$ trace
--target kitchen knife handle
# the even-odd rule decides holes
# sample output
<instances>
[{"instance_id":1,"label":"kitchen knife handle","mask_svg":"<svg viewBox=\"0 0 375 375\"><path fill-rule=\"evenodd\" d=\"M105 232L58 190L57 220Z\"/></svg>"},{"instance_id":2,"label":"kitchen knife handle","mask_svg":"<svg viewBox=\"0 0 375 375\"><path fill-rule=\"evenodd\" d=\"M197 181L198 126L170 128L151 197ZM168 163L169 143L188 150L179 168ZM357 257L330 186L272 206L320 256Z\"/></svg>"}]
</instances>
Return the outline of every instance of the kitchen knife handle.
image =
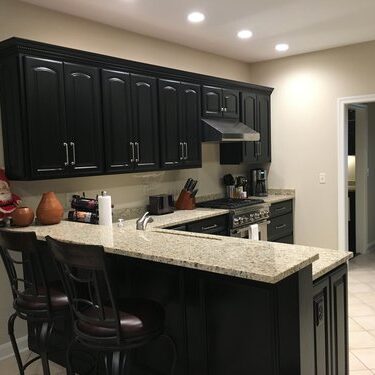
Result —
<instances>
[{"instance_id":1,"label":"kitchen knife handle","mask_svg":"<svg viewBox=\"0 0 375 375\"><path fill-rule=\"evenodd\" d=\"M74 142L70 142L70 146L72 147L72 151L73 159L71 163L71 164L73 167L76 163L76 151L75 144Z\"/></svg>"},{"instance_id":2,"label":"kitchen knife handle","mask_svg":"<svg viewBox=\"0 0 375 375\"><path fill-rule=\"evenodd\" d=\"M69 164L69 156L68 143L66 142L64 142L63 145L65 147L65 151L66 161L64 162L64 166L68 166Z\"/></svg>"}]
</instances>

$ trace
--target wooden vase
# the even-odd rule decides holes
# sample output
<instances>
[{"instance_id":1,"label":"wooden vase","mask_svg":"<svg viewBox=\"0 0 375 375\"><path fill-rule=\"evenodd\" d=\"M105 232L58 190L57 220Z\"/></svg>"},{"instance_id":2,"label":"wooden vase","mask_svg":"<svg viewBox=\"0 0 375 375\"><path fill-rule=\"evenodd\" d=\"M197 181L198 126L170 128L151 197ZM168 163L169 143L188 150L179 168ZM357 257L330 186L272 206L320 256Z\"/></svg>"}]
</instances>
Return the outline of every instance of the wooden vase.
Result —
<instances>
[{"instance_id":1,"label":"wooden vase","mask_svg":"<svg viewBox=\"0 0 375 375\"><path fill-rule=\"evenodd\" d=\"M48 192L43 194L42 198L37 208L36 213L37 218L40 224L47 225L51 225L60 223L63 217L64 210L62 205L56 196L54 192Z\"/></svg>"},{"instance_id":2,"label":"wooden vase","mask_svg":"<svg viewBox=\"0 0 375 375\"><path fill-rule=\"evenodd\" d=\"M12 218L12 224L16 226L24 227L28 226L32 224L34 219L34 213L32 209L28 207L17 207L15 211L14 210L11 216Z\"/></svg>"}]
</instances>

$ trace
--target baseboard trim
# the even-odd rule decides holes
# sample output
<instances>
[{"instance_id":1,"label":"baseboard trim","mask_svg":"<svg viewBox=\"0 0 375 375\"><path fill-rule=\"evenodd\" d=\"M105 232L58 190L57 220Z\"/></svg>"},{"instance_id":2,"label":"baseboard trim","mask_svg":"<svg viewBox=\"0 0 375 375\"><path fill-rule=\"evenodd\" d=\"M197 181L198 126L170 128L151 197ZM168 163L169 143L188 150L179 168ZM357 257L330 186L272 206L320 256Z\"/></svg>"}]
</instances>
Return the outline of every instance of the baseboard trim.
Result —
<instances>
[{"instance_id":1,"label":"baseboard trim","mask_svg":"<svg viewBox=\"0 0 375 375\"><path fill-rule=\"evenodd\" d=\"M7 342L7 343L0 345L0 361L10 357L15 355L14 354L13 349L11 343L12 342ZM17 344L20 352L24 352L24 351L28 350L28 336L24 336L22 337L17 339Z\"/></svg>"}]
</instances>

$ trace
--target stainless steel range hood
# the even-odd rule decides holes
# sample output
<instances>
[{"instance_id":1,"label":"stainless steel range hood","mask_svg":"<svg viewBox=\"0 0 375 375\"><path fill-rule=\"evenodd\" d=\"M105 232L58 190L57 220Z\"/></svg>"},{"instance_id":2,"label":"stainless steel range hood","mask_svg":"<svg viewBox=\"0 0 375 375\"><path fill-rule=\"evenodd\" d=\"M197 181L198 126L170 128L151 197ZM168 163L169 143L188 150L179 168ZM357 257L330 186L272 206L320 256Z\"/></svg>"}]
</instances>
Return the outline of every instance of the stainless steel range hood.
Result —
<instances>
[{"instance_id":1,"label":"stainless steel range hood","mask_svg":"<svg viewBox=\"0 0 375 375\"><path fill-rule=\"evenodd\" d=\"M260 134L245 124L237 120L221 119L214 119L202 118L203 132L203 142L222 142L245 141L260 141Z\"/></svg>"}]
</instances>

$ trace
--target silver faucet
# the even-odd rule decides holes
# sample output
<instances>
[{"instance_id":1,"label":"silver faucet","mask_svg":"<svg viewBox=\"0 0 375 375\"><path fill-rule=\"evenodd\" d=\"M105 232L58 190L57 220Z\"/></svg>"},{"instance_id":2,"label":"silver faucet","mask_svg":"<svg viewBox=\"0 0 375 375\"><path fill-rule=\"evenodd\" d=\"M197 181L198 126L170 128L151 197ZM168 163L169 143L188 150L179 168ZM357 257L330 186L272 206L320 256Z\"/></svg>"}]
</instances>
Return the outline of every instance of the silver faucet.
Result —
<instances>
[{"instance_id":1,"label":"silver faucet","mask_svg":"<svg viewBox=\"0 0 375 375\"><path fill-rule=\"evenodd\" d=\"M143 216L136 221L136 229L139 230L146 230L147 224L152 222L154 221L152 217L150 215L149 217L149 212L146 212Z\"/></svg>"}]
</instances>

